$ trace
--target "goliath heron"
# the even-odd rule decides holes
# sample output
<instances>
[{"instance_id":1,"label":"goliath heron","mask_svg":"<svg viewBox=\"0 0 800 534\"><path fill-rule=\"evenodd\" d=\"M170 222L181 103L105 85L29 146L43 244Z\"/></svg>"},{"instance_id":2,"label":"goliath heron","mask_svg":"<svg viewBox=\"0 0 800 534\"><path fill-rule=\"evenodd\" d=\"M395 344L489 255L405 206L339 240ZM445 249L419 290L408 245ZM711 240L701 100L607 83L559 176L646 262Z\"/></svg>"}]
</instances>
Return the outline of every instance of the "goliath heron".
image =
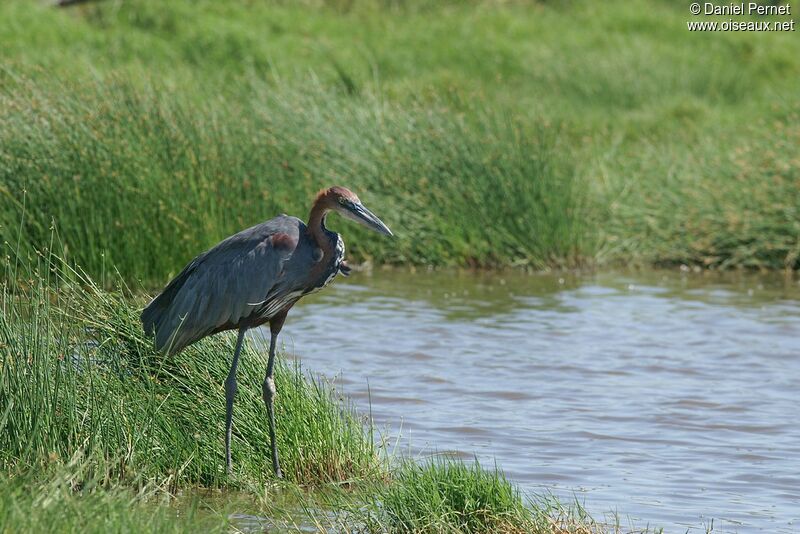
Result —
<instances>
[{"instance_id":1,"label":"goliath heron","mask_svg":"<svg viewBox=\"0 0 800 534\"><path fill-rule=\"evenodd\" d=\"M141 316L145 334L155 334L155 349L170 354L177 353L198 340L221 331L235 329L239 332L230 370L225 383L226 405L226 470L231 471L231 436L233 403L237 388L236 370L246 330L269 322L271 333L267 369L262 388L263 398L267 409L273 467L277 477L282 478L276 442L273 400L276 392L273 377L276 341L290 308L303 296L322 289L340 272L346 276L350 270L344 260L344 244L341 237L324 226L328 212L335 211L382 234L393 235L388 227L362 204L356 195L346 188L335 186L319 192L312 206L307 226L298 218L282 215L237 233L196 257L145 308Z\"/></svg>"}]
</instances>

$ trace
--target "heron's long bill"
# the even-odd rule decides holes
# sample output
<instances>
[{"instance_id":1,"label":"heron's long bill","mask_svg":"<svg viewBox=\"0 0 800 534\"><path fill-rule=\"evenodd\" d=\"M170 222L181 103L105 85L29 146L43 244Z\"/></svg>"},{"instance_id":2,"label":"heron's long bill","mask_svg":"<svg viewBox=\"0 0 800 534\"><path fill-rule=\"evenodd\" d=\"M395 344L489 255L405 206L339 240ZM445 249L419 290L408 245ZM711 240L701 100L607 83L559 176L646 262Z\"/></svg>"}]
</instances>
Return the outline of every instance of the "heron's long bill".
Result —
<instances>
[{"instance_id":1,"label":"heron's long bill","mask_svg":"<svg viewBox=\"0 0 800 534\"><path fill-rule=\"evenodd\" d=\"M379 233L386 235L393 236L393 234L389 228L375 215L360 203L354 203L349 211L353 215L353 219L358 222Z\"/></svg>"}]
</instances>

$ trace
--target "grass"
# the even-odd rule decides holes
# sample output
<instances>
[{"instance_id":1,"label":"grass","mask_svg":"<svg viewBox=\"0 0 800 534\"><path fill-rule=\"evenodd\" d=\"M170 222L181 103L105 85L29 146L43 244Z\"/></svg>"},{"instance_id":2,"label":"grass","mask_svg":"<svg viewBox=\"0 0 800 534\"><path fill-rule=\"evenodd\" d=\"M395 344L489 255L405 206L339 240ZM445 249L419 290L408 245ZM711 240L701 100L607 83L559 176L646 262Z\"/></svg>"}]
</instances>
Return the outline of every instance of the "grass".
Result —
<instances>
[{"instance_id":1,"label":"grass","mask_svg":"<svg viewBox=\"0 0 800 534\"><path fill-rule=\"evenodd\" d=\"M158 492L152 488L145 488L137 491L122 487L105 488L92 486L77 488L73 487L73 478L81 470L65 468L44 480L39 476L22 475L14 477L4 476L0 479L0 532L6 533L23 532L55 533L62 532L86 532L90 533L131 532L174 533L190 531L215 532L230 532L230 523L225 515L202 509L196 500L181 507L165 505L158 506Z\"/></svg>"},{"instance_id":2,"label":"grass","mask_svg":"<svg viewBox=\"0 0 800 534\"><path fill-rule=\"evenodd\" d=\"M104 263L116 265L126 279L158 280L203 248L243 227L283 211L305 217L313 194L326 183L348 183L391 227L400 228L398 240L375 239L360 228L331 219L333 225L348 235L348 249L358 257L398 263L501 263L536 258L540 267L556 262L573 263L581 247L578 219L565 216L576 209L576 185L568 163L555 155L556 133L543 128L529 136L511 123L476 117L470 126L444 109L434 111L420 106L402 107L374 100L357 102L318 87L311 96L276 87L235 102L218 101L213 108L195 110L183 95L152 86L135 88L130 80L87 83L69 91L43 88L41 77L38 82L26 79L6 83L6 125L0 143L16 167L5 175L6 193L12 197L2 225L11 230L23 219L22 242L32 245L47 239L53 219L72 259L93 273L101 273ZM500 204L521 215L495 225ZM400 196L391 185L410 179L418 186ZM430 208L436 202L447 204L452 218L443 218ZM529 240L528 230L541 234L541 239ZM44 127L29 129L31 119ZM466 188L466 176L474 177Z\"/></svg>"},{"instance_id":3,"label":"grass","mask_svg":"<svg viewBox=\"0 0 800 534\"><path fill-rule=\"evenodd\" d=\"M399 466L393 484L366 484L357 491L345 491L329 488L323 493L308 493L288 488L282 493L252 487L235 493L193 492L176 496L157 484L145 483L137 486L93 478L82 461L76 460L49 470L46 477L41 472L0 475L0 532L58 532L78 530L82 532L224 532L275 531L280 532L309 531L353 533L416 533L577 534L646 532L596 523L577 506L568 509L551 497L527 502L499 471L486 471L474 464L438 459L418 464L406 462Z\"/></svg>"},{"instance_id":4,"label":"grass","mask_svg":"<svg viewBox=\"0 0 800 534\"><path fill-rule=\"evenodd\" d=\"M526 506L518 490L511 485L499 471L484 471L477 463L471 465L447 459L440 459L422 463L406 462L399 471L397 481L377 494L378 524L392 532L442 533L447 532L527 532L537 527L531 509ZM545 532L545 528L537 528L541 532Z\"/></svg>"},{"instance_id":5,"label":"grass","mask_svg":"<svg viewBox=\"0 0 800 534\"><path fill-rule=\"evenodd\" d=\"M630 2L511 3L334 1L313 3L174 2L167 8L154 0L99 2L66 11L12 0L0 6L0 43L4 48L0 93L0 231L11 243L23 212L22 243L41 245L54 222L72 258L98 278L105 265L116 264L125 278L160 283L198 252L234 231L283 212L304 216L314 190L334 182L351 186L397 232L396 240L385 240L337 223L355 260L395 264L545 268L611 264L690 264L713 268L797 269L800 264L800 167L796 150L799 114L794 81L800 73L800 45L791 33L689 33L685 7L655 0Z\"/></svg>"}]
</instances>

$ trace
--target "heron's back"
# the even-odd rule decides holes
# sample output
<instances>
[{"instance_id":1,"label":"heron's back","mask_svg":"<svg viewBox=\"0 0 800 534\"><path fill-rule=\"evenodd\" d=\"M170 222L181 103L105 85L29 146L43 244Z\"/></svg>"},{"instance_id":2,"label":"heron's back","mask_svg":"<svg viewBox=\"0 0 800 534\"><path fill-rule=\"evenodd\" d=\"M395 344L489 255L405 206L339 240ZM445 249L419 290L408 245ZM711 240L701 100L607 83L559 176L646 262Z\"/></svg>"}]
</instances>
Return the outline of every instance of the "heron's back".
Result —
<instances>
[{"instance_id":1,"label":"heron's back","mask_svg":"<svg viewBox=\"0 0 800 534\"><path fill-rule=\"evenodd\" d=\"M287 280L283 269L293 254L310 248L306 242L304 223L298 219L283 215L252 227L229 237L191 261L142 312L141 318L146 335L155 335L156 350L175 353L206 336L219 331L262 323L269 319L267 312L278 313L268 303L275 300L286 302L296 280Z\"/></svg>"}]
</instances>

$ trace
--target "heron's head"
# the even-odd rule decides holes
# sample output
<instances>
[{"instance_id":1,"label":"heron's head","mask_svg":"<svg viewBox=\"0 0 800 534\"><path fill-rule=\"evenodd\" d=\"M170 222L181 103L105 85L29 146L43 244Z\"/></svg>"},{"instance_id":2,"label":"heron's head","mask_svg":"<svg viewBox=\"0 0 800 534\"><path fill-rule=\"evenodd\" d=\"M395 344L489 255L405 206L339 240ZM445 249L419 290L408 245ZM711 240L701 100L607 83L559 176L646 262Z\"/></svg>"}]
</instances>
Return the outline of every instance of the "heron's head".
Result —
<instances>
[{"instance_id":1,"label":"heron's head","mask_svg":"<svg viewBox=\"0 0 800 534\"><path fill-rule=\"evenodd\" d=\"M323 203L328 210L335 211L339 213L346 218L353 220L379 233L391 236L393 235L391 231L383 222L361 203L360 199L349 189L339 186L334 186L322 191L321 191L317 198L317 203Z\"/></svg>"}]
</instances>

